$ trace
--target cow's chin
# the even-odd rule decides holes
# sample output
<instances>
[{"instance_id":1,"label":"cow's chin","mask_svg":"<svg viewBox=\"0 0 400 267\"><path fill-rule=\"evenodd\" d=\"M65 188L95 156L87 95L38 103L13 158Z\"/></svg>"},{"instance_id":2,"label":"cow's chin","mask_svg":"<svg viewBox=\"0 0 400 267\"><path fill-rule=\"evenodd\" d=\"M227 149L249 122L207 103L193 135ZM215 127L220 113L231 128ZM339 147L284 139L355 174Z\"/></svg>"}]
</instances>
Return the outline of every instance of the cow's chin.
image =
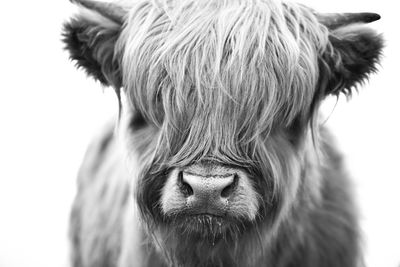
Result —
<instances>
[{"instance_id":1,"label":"cow's chin","mask_svg":"<svg viewBox=\"0 0 400 267\"><path fill-rule=\"evenodd\" d=\"M232 241L240 239L240 236L250 228L252 224L250 221L235 218L228 215L219 215L204 213L199 214L186 214L166 218L166 225L167 234L173 234L176 240L181 240L183 241L190 240L192 244L201 244L204 246L209 246L211 250L216 245L220 243L232 243Z\"/></svg>"},{"instance_id":2,"label":"cow's chin","mask_svg":"<svg viewBox=\"0 0 400 267\"><path fill-rule=\"evenodd\" d=\"M222 216L204 213L206 214L197 214L168 217L164 223L160 224L156 236L158 240L154 244L162 255L166 255L172 266L241 266L233 263L239 262L240 252L242 249L246 250L243 245L249 243L245 241L253 240L251 237L256 228L255 223L246 219L239 219L228 216Z\"/></svg>"}]
</instances>

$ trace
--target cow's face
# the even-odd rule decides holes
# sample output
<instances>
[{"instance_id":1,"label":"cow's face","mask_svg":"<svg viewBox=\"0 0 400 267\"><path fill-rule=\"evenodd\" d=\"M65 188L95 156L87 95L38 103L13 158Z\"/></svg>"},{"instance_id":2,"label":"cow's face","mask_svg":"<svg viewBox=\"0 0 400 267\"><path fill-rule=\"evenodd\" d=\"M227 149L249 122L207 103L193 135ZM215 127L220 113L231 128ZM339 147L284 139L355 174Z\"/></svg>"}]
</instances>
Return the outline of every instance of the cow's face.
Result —
<instances>
[{"instance_id":1,"label":"cow's face","mask_svg":"<svg viewBox=\"0 0 400 267\"><path fill-rule=\"evenodd\" d=\"M311 137L315 133L316 114L320 101L328 94L350 93L350 89L372 72L379 57L382 41L376 33L360 24L378 19L376 14L319 15L305 6L271 1L170 1L164 4L146 0L124 7L81 1L85 11L66 25L65 38L73 58L92 75L104 84L114 86L121 102L120 130L124 139L124 145L138 167L133 178L136 197L143 218L160 249L176 249L183 254L196 243L198 253L211 252L245 240L256 240L250 236L265 232L273 232L288 215L296 200L318 201L318 180L313 173L305 174L307 168L317 162L314 148L319 144Z\"/></svg>"}]
</instances>

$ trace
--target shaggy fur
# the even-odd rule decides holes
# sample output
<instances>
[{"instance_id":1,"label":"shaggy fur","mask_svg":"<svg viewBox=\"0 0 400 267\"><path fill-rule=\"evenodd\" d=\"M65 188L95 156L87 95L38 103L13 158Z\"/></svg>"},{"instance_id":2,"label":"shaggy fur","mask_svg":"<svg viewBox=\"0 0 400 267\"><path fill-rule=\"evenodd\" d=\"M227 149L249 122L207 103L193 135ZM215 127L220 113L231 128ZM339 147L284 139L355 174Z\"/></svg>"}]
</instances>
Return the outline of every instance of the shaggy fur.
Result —
<instances>
[{"instance_id":1,"label":"shaggy fur","mask_svg":"<svg viewBox=\"0 0 400 267\"><path fill-rule=\"evenodd\" d=\"M116 136L113 125L108 126L89 148L80 172L78 194L74 205L71 228L74 266L265 266L288 267L358 266L362 264L356 210L353 203L351 189L341 158L328 131L318 125L318 106L328 94L351 94L352 88L363 82L376 68L382 48L382 38L372 30L361 24L346 25L331 29L320 23L316 12L302 5L271 0L164 0L160 1L138 0L124 6L123 24L87 8L64 26L64 39L73 59L91 75L103 83L114 87L122 104ZM222 236L208 235L211 224L205 220L190 226L186 218L164 214L162 207L162 193L170 171L204 161L238 167L249 175L259 199L257 217L249 219L234 217Z\"/></svg>"}]
</instances>

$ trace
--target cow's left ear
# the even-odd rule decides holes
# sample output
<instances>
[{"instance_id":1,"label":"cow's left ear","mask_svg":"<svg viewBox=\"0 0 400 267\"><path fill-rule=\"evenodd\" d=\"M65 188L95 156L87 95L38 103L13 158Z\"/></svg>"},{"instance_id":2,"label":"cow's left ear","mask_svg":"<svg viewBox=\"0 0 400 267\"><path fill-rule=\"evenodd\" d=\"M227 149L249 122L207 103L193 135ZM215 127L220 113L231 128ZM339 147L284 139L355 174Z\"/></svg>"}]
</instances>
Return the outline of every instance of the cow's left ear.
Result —
<instances>
[{"instance_id":1,"label":"cow's left ear","mask_svg":"<svg viewBox=\"0 0 400 267\"><path fill-rule=\"evenodd\" d=\"M118 60L115 54L115 45L122 29L123 19L126 12L122 7L109 3L91 0L71 0L79 7L79 13L69 21L64 24L63 33L63 41L66 45L66 50L68 50L71 58L75 61L78 68L83 68L87 74L107 86L112 86L117 89L121 88L122 78Z\"/></svg>"},{"instance_id":2,"label":"cow's left ear","mask_svg":"<svg viewBox=\"0 0 400 267\"><path fill-rule=\"evenodd\" d=\"M369 75L377 70L383 47L383 37L371 28L368 27L364 24L380 19L380 15L373 13L347 13L345 14L319 14L319 20L329 29L329 43L328 47L321 57L321 74L325 80L325 94L331 94L336 95L343 93L347 95L351 94L353 88L367 80Z\"/></svg>"}]
</instances>

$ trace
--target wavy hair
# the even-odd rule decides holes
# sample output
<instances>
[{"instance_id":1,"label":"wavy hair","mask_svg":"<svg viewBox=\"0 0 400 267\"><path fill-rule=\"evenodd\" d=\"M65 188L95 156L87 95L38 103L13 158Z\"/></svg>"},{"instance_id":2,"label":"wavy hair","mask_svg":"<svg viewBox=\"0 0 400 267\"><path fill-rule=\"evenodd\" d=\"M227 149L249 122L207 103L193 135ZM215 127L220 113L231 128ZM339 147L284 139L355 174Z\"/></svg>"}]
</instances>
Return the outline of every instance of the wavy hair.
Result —
<instances>
[{"instance_id":1,"label":"wavy hair","mask_svg":"<svg viewBox=\"0 0 400 267\"><path fill-rule=\"evenodd\" d=\"M310 111L318 80L318 59L328 42L328 31L317 22L312 10L305 7L288 3L283 4L267 0L155 1L139 0L132 8L117 45L118 52L122 57L123 83L129 99L137 110L150 122L160 128L162 132L158 147L169 148L170 164L185 163L212 155L225 155L232 160L245 158L257 154L256 147L265 140L276 127L290 127L296 120L306 124L310 117Z\"/></svg>"}]
</instances>

